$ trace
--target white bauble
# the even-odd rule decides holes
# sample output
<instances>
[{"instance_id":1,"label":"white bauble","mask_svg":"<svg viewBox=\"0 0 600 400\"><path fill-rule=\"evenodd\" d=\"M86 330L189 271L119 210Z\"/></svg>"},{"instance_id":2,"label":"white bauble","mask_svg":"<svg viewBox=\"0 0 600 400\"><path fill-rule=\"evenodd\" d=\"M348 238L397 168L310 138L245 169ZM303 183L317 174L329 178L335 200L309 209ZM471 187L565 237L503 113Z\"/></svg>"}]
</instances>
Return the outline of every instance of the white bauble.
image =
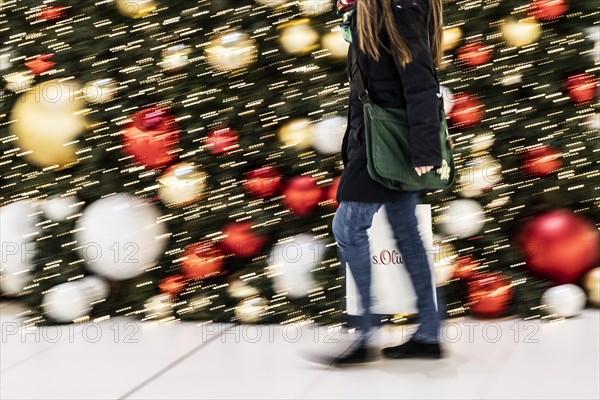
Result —
<instances>
[{"instance_id":1,"label":"white bauble","mask_svg":"<svg viewBox=\"0 0 600 400\"><path fill-rule=\"evenodd\" d=\"M103 103L108 101L114 98L117 94L118 86L114 79L110 78L104 79L98 79L87 83L83 86L82 91L83 96L85 100L89 103Z\"/></svg>"},{"instance_id":2,"label":"white bauble","mask_svg":"<svg viewBox=\"0 0 600 400\"><path fill-rule=\"evenodd\" d=\"M447 235L456 236L459 238L467 238L476 234L481 230L484 224L485 215L482 206L475 200L460 199L449 202L448 209L444 211L441 217L442 229Z\"/></svg>"},{"instance_id":3,"label":"white bauble","mask_svg":"<svg viewBox=\"0 0 600 400\"><path fill-rule=\"evenodd\" d=\"M315 283L311 270L315 268L323 258L323 254L325 249L322 241L313 239L311 235L307 234L301 234L287 240L279 242L272 248L269 259L270 261L270 275L272 276L274 289L280 293L286 293L291 297L296 298L306 296L310 291L314 289Z\"/></svg>"},{"instance_id":4,"label":"white bauble","mask_svg":"<svg viewBox=\"0 0 600 400\"><path fill-rule=\"evenodd\" d=\"M450 88L447 87L443 85L440 85L440 92L442 96L444 106L444 110L447 116L450 112L451 112L454 106L454 98L453 93Z\"/></svg>"},{"instance_id":5,"label":"white bauble","mask_svg":"<svg viewBox=\"0 0 600 400\"><path fill-rule=\"evenodd\" d=\"M339 116L329 116L318 122L313 125L311 142L313 147L319 152L325 154L333 154L341 151L341 147L347 124L347 119Z\"/></svg>"},{"instance_id":6,"label":"white bauble","mask_svg":"<svg viewBox=\"0 0 600 400\"><path fill-rule=\"evenodd\" d=\"M242 301L236 306L235 310L235 314L237 318L241 321L245 323L254 323L260 320L267 310L267 306L268 302L264 298L258 297L253 297Z\"/></svg>"},{"instance_id":7,"label":"white bauble","mask_svg":"<svg viewBox=\"0 0 600 400\"><path fill-rule=\"evenodd\" d=\"M64 221L69 217L79 212L83 204L77 197L73 196L64 197L60 196L54 196L42 201L40 204L40 208L48 218L54 221Z\"/></svg>"},{"instance_id":8,"label":"white bauble","mask_svg":"<svg viewBox=\"0 0 600 400\"><path fill-rule=\"evenodd\" d=\"M68 282L57 285L44 295L42 306L45 313L54 320L58 322L70 322L74 320L88 315L91 308L90 301L78 281Z\"/></svg>"},{"instance_id":9,"label":"white bauble","mask_svg":"<svg viewBox=\"0 0 600 400\"><path fill-rule=\"evenodd\" d=\"M14 52L12 47L8 46L10 47L4 47L0 48L0 71L9 69L12 65L12 60L15 56Z\"/></svg>"},{"instance_id":10,"label":"white bauble","mask_svg":"<svg viewBox=\"0 0 600 400\"><path fill-rule=\"evenodd\" d=\"M114 280L121 280L135 277L154 265L163 252L167 242L167 232L165 226L156 221L162 216L156 207L144 201L124 193L120 193L96 201L84 210L75 227L75 237L79 244L78 250L87 263L88 269L98 274Z\"/></svg>"},{"instance_id":11,"label":"white bauble","mask_svg":"<svg viewBox=\"0 0 600 400\"><path fill-rule=\"evenodd\" d=\"M22 271L18 273L5 273L3 269L0 269L0 293L7 296L15 296L22 292L25 287L30 283L32 278L30 273L26 270Z\"/></svg>"},{"instance_id":12,"label":"white bauble","mask_svg":"<svg viewBox=\"0 0 600 400\"><path fill-rule=\"evenodd\" d=\"M36 225L38 221L36 205L33 201L27 200L22 200L0 207L0 267L4 274L15 274L32 269L32 260L37 248L36 239L39 233Z\"/></svg>"},{"instance_id":13,"label":"white bauble","mask_svg":"<svg viewBox=\"0 0 600 400\"><path fill-rule=\"evenodd\" d=\"M596 307L600 306L600 267L596 267L587 272L584 277L583 282L584 286L586 290L589 302Z\"/></svg>"},{"instance_id":14,"label":"white bauble","mask_svg":"<svg viewBox=\"0 0 600 400\"><path fill-rule=\"evenodd\" d=\"M542 297L542 303L548 305L548 314L555 314L561 317L572 317L578 315L584 307L586 302L586 297L584 291L579 286L572 284L566 284L552 287L545 291Z\"/></svg>"},{"instance_id":15,"label":"white bauble","mask_svg":"<svg viewBox=\"0 0 600 400\"><path fill-rule=\"evenodd\" d=\"M34 82L35 76L32 72L28 70L23 71L10 73L4 76L4 79L6 83L6 90L10 91L14 93L21 93L31 88Z\"/></svg>"},{"instance_id":16,"label":"white bauble","mask_svg":"<svg viewBox=\"0 0 600 400\"><path fill-rule=\"evenodd\" d=\"M80 285L80 288L90 303L92 303L107 298L110 292L110 290L108 282L98 277L94 276L88 276L76 282Z\"/></svg>"}]
</instances>

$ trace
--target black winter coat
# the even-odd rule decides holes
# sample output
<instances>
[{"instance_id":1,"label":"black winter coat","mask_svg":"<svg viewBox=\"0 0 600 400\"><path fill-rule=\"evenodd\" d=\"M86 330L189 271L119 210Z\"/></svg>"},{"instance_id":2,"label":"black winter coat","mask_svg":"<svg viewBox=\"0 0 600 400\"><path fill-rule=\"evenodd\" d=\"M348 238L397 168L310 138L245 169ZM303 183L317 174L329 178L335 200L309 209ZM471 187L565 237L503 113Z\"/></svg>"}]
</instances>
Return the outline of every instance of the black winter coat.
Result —
<instances>
[{"instance_id":1,"label":"black winter coat","mask_svg":"<svg viewBox=\"0 0 600 400\"><path fill-rule=\"evenodd\" d=\"M397 65L392 55L384 49L380 49L380 58L377 62L359 50L356 24L357 12L352 15L352 44L371 100L382 107L405 108L407 113L411 145L412 163L413 167L431 165L438 168L441 164L441 148L439 136L440 123L438 110L440 98L438 85L436 81L432 55L429 49L427 19L429 8L428 0L390 0L397 28L411 52L413 61L404 67ZM370 178L367 170L364 131L363 108L357 92L352 86L348 104L348 122L342 145L342 158L344 166L336 196L337 202L345 200L386 203L399 200L405 192L388 189ZM389 48L387 35L382 31L382 43ZM347 64L347 73L349 73L351 61L349 52Z\"/></svg>"}]
</instances>

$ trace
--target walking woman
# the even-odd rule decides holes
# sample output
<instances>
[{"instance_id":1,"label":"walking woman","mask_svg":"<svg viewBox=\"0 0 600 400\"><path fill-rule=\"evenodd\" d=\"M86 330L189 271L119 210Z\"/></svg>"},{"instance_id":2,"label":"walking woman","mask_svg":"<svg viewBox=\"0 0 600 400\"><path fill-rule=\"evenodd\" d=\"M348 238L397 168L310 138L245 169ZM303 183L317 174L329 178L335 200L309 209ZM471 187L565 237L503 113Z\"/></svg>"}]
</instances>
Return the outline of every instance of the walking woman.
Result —
<instances>
[{"instance_id":1,"label":"walking woman","mask_svg":"<svg viewBox=\"0 0 600 400\"><path fill-rule=\"evenodd\" d=\"M343 171L337 193L338 208L333 221L333 232L339 247L340 258L348 265L359 291L363 313L360 319L360 339L357 346L331 361L336 365L370 361L368 339L375 325L371 313L371 268L367 230L371 225L374 214L384 205L397 245L401 252L418 298L417 302L419 327L408 342L398 346L383 349L383 357L404 358L417 357L440 358L440 323L435 291L424 247L419 235L415 211L420 192L400 191L388 189L371 179L367 170L362 103L355 88L351 83L348 124L342 146ZM379 106L406 109L411 143L412 166L420 175L442 165L441 147L439 135L440 125L438 109L441 98L434 68L441 60L442 14L442 0L339 0L337 8L346 11L353 7L350 22L352 40L351 44L371 100ZM349 56L348 71L350 76L351 56Z\"/></svg>"}]
</instances>

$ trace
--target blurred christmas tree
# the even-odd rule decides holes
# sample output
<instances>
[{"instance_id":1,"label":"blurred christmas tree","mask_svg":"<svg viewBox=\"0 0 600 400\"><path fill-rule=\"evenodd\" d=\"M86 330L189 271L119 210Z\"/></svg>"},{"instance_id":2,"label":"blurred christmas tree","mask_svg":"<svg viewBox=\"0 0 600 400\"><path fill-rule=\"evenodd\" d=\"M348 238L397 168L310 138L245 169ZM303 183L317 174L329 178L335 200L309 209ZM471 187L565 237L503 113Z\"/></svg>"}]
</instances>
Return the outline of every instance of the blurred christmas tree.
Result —
<instances>
[{"instance_id":1,"label":"blurred christmas tree","mask_svg":"<svg viewBox=\"0 0 600 400\"><path fill-rule=\"evenodd\" d=\"M342 169L339 151L345 127L348 86L344 69L347 51L332 0L242 0L198 1L122 0L96 2L15 0L3 2L0 29L2 37L1 73L3 77L0 192L3 256L2 292L19 296L29 307L30 323L64 322L87 317L92 303L92 318L114 315L252 322L341 322L343 291L330 223L335 209L335 182ZM525 317L538 315L542 292L554 283L579 282L598 246L596 229L589 229L599 219L598 181L597 64L593 51L594 37L586 30L598 19L597 8L585 1L487 1L445 3L445 60L440 73L462 174L453 192L433 193L423 199L433 204L442 250L436 269L439 284L445 287L451 316L470 309L486 317L514 311ZM545 260L536 279L525 267L526 254L514 241L526 217L564 207L578 213L558 215L579 230L562 230L575 239L558 242L573 273L561 280ZM543 227L527 237L546 243Z\"/></svg>"}]
</instances>

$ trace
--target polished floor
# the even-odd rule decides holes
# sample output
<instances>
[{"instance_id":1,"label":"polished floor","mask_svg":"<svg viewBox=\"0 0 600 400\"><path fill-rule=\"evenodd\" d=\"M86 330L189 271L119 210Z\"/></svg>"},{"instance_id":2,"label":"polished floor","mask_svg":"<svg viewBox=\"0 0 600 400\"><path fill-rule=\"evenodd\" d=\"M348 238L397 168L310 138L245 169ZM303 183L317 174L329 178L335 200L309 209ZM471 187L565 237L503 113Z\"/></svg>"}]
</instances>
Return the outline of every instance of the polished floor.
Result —
<instances>
[{"instance_id":1,"label":"polished floor","mask_svg":"<svg viewBox=\"0 0 600 400\"><path fill-rule=\"evenodd\" d=\"M0 303L2 334L0 358L0 399L229 399L525 399L600 399L600 310L587 310L576 318L551 323L508 319L485 321L462 318L447 322L443 330L447 357L441 360L380 360L365 366L341 369L314 364L306 360L306 352L334 352L348 345L348 335L307 326L254 326L144 323L123 319L115 319L98 324L22 329L18 319L19 308L9 303ZM382 328L376 340L382 345L399 342L407 338L413 326Z\"/></svg>"}]
</instances>

